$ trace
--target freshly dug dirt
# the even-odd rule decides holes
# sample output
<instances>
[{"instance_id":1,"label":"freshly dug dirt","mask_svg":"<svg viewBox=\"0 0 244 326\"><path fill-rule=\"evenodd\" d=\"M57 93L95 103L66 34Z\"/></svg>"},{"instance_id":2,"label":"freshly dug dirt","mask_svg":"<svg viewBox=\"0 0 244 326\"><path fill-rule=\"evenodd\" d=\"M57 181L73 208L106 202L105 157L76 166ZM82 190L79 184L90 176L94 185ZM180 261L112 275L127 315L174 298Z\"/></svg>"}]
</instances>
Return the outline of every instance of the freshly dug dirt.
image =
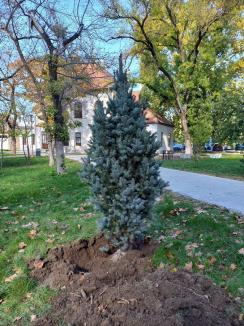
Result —
<instances>
[{"instance_id":1,"label":"freshly dug dirt","mask_svg":"<svg viewBox=\"0 0 244 326\"><path fill-rule=\"evenodd\" d=\"M130 250L124 254L111 248L109 253L102 253L99 248L107 244L103 237L99 237L88 242L83 240L74 243L69 246L58 247L49 251L47 259L41 262L30 262L31 275L44 285L60 289L59 295L52 302L52 311L46 316L42 317L36 321L35 325L110 326L118 326L122 325L133 326L213 326L241 325L241 321L238 320L239 310L234 301L220 288L216 286L207 278L184 271L174 273L161 269L154 270L150 259L155 248L152 244L146 244L142 250Z\"/></svg>"}]
</instances>

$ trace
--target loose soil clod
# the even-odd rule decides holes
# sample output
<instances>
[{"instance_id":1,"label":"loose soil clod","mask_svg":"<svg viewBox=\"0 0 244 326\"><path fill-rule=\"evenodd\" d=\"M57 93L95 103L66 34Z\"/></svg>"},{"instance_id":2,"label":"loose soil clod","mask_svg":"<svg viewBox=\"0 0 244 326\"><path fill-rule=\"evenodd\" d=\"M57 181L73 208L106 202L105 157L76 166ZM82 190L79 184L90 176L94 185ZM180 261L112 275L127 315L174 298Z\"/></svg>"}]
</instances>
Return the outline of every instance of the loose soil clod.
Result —
<instances>
[{"instance_id":1,"label":"loose soil clod","mask_svg":"<svg viewBox=\"0 0 244 326\"><path fill-rule=\"evenodd\" d=\"M62 246L49 251L48 256L42 269L35 269L30 262L31 276L46 286L60 289L59 295L53 299L51 313L35 321L34 325L59 325L62 321L63 325L84 326L118 326L122 325L131 326L219 326L241 325L238 316L239 308L233 300L220 288L216 286L207 278L184 271L173 273L162 269L154 270L151 264L151 257L155 248L154 244L148 244L140 251L132 249L118 259L112 260L111 258L115 251L112 247L109 253L103 253L98 249L108 243L102 236L90 241L82 240L74 243L69 246Z\"/></svg>"}]
</instances>

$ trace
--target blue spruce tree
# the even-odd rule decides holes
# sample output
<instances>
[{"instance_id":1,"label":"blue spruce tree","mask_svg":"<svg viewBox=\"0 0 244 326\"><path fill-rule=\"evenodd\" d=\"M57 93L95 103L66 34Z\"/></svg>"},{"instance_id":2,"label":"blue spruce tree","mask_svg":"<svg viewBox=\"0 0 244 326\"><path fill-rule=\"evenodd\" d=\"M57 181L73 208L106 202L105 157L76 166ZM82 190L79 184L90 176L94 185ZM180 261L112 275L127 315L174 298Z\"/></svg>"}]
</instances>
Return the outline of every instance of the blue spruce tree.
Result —
<instances>
[{"instance_id":1,"label":"blue spruce tree","mask_svg":"<svg viewBox=\"0 0 244 326\"><path fill-rule=\"evenodd\" d=\"M152 207L156 198L166 184L159 179L159 166L154 157L159 145L155 140L155 136L146 130L146 123L143 114L143 110L139 104L135 102L126 74L123 70L122 57L120 57L119 71L115 74L115 79L113 97L110 99L106 108L98 101L94 116L94 122L91 127L92 131L92 135L84 167L84 175L90 185L95 196L96 203L103 216L99 223L101 230L110 241L116 246L124 250L131 248L138 248L143 244L147 229L152 216Z\"/></svg>"}]
</instances>

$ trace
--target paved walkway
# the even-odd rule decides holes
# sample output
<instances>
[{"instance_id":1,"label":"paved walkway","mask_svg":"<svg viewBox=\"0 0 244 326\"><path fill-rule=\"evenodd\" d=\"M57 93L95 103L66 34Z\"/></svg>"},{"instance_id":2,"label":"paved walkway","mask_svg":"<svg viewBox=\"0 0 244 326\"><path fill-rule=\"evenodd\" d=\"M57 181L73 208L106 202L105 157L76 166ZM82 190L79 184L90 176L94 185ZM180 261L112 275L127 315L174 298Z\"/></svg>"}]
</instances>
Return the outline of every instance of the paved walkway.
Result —
<instances>
[{"instance_id":1,"label":"paved walkway","mask_svg":"<svg viewBox=\"0 0 244 326\"><path fill-rule=\"evenodd\" d=\"M244 182L230 179L217 177L196 173L182 171L171 169L164 168L160 168L160 174L163 179L169 182L169 189L175 192L191 197L195 199L227 208L233 211L239 212L244 214Z\"/></svg>"},{"instance_id":2,"label":"paved walkway","mask_svg":"<svg viewBox=\"0 0 244 326\"><path fill-rule=\"evenodd\" d=\"M180 194L185 195L198 200L209 203L224 207L237 212L244 214L244 182L230 179L217 177L196 173L181 171L173 169L160 168L160 174L163 180L168 181L169 185L168 189L172 191ZM81 155L73 155L67 154L67 158L81 162Z\"/></svg>"}]
</instances>

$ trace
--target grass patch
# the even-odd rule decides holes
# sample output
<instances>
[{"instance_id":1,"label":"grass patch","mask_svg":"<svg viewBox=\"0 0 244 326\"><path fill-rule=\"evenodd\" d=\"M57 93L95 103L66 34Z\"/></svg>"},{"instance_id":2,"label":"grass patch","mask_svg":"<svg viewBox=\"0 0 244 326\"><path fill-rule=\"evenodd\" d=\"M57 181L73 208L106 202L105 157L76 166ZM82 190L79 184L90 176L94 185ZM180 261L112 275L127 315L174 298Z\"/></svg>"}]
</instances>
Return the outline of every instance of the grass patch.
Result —
<instances>
[{"instance_id":1,"label":"grass patch","mask_svg":"<svg viewBox=\"0 0 244 326\"><path fill-rule=\"evenodd\" d=\"M67 161L68 173L58 177L54 170L48 167L47 158L34 158L27 166L25 158L16 158L5 161L7 165L0 172L0 209L0 218L1 222L0 227L0 325L12 325L15 319L21 317L22 324L29 324L31 314L41 314L49 308L48 301L55 293L47 288L40 287L28 277L28 270L27 265L29 260L45 255L47 249L80 238L88 238L96 234L96 220L98 215L90 202L90 191L86 184L81 181L78 174L80 170L80 163ZM17 275L12 281L6 282L9 277ZM21 241L25 244L25 248L21 250ZM35 235L30 235L33 230L37 230Z\"/></svg>"},{"instance_id":2,"label":"grass patch","mask_svg":"<svg viewBox=\"0 0 244 326\"><path fill-rule=\"evenodd\" d=\"M166 160L162 161L162 166L167 168L171 168L181 170L196 172L204 173L217 176L233 178L244 180L244 164L240 162L243 156L239 154L230 154L228 155L223 155L223 157L219 159L215 159L204 156L197 160L195 159L186 159L170 160Z\"/></svg>"},{"instance_id":3,"label":"grass patch","mask_svg":"<svg viewBox=\"0 0 244 326\"><path fill-rule=\"evenodd\" d=\"M174 199L170 196L166 196L164 200L156 205L155 210L155 219L151 228L151 234L161 242L160 246L153 256L153 262L155 266L163 265L173 271L186 267L191 268L191 263L193 272L201 273L207 276L220 286L224 288L235 297L240 297L243 295L244 281L244 260L239 251L243 246L244 227L238 215L230 213L229 211L207 205L184 199Z\"/></svg>"},{"instance_id":4,"label":"grass patch","mask_svg":"<svg viewBox=\"0 0 244 326\"><path fill-rule=\"evenodd\" d=\"M68 171L66 175L57 176L53 169L48 167L46 158L34 158L27 166L25 158L15 158L7 161L7 165L0 173L0 227L0 326L12 325L18 317L23 325L30 325L30 315L42 316L50 307L50 299L56 292L45 287L41 287L28 277L28 260L45 255L47 249L79 238L89 238L96 234L96 221L99 215L94 209L90 201L90 191L87 185L79 179L80 163L67 161ZM163 202L159 202L154 209L155 218L150 231L153 236L161 242L153 257L153 262L156 267L162 264L174 271L192 262L192 271L207 275L217 284L225 288L234 296L240 296L240 288L244 288L243 270L244 266L243 256L237 252L244 247L243 241L243 224L238 223L237 215L232 214L225 210L188 200L176 198L168 195ZM25 244L25 249L20 249L21 241ZM37 230L35 235L30 235L32 230ZM9 283L5 281L13 277Z\"/></svg>"}]
</instances>

